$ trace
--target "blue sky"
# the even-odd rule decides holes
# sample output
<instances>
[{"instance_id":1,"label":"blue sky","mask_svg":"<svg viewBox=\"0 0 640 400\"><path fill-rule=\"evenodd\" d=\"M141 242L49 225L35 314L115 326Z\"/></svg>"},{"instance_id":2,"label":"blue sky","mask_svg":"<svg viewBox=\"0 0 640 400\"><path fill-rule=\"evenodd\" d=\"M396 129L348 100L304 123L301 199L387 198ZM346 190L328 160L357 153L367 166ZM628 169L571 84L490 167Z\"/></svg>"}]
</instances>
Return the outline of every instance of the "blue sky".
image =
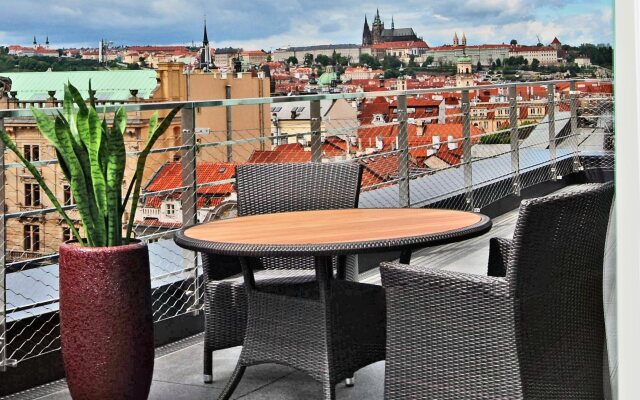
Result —
<instances>
[{"instance_id":1,"label":"blue sky","mask_svg":"<svg viewBox=\"0 0 640 400\"><path fill-rule=\"evenodd\" d=\"M407 0L387 1L249 0L224 1L220 0L56 0L52 2L41 0L1 0L3 15L0 31L0 45L31 43L34 35L42 42L47 34L53 47L95 46L102 37L117 44L184 44L202 41L203 16L207 15L209 39L216 47L229 46L268 50L291 45L342 43L360 43L364 14L372 21L377 6L385 23L389 26L393 15L397 27L412 27L431 46L450 43L455 32L466 34L470 44L507 42L515 37L520 43L536 44L538 34L543 42L548 43L556 36L564 43L613 43L613 0Z\"/></svg>"}]
</instances>

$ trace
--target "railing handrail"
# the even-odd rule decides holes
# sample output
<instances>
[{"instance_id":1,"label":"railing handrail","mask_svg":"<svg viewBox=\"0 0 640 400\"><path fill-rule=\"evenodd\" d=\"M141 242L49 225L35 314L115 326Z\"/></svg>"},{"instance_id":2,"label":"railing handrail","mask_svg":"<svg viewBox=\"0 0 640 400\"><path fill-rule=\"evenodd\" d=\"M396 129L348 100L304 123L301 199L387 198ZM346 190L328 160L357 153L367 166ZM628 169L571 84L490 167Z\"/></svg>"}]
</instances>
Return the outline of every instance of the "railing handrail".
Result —
<instances>
[{"instance_id":1,"label":"railing handrail","mask_svg":"<svg viewBox=\"0 0 640 400\"><path fill-rule=\"evenodd\" d=\"M349 99L360 99L375 98L381 96L389 97L403 95L411 96L444 92L459 92L463 90L476 91L499 88L539 86L576 82L612 82L605 79L572 79L568 80L539 81L535 82L516 82L464 87L449 87L407 90L395 90L380 92L365 92L303 95L293 96L268 97L233 99L193 100L185 101L161 102L132 103L119 105L102 106L100 111L114 112L121 107L130 112L170 109L180 106L187 108L210 107L222 107L248 105L273 104L306 101ZM19 117L32 117L31 111L27 109L0 109L0 118ZM38 109L47 114L56 114L62 107L47 107Z\"/></svg>"}]
</instances>

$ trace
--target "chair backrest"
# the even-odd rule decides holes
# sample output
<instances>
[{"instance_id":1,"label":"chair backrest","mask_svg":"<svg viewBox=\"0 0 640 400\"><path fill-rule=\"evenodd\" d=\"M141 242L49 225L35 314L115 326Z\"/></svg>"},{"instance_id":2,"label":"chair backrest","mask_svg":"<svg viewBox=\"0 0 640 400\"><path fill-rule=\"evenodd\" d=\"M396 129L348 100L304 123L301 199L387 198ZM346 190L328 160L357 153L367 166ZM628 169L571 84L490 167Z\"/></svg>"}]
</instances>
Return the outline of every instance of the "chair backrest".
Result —
<instances>
[{"instance_id":1,"label":"chair backrest","mask_svg":"<svg viewBox=\"0 0 640 400\"><path fill-rule=\"evenodd\" d=\"M287 164L246 164L237 166L236 173L236 185L238 200L238 216L293 211L353 208L357 207L358 201L361 176L361 165L354 163L289 163Z\"/></svg>"},{"instance_id":2,"label":"chair backrest","mask_svg":"<svg viewBox=\"0 0 640 400\"><path fill-rule=\"evenodd\" d=\"M295 211L357 208L358 204L362 171L361 165L354 163L289 163L285 164L245 164L237 166L236 173L237 207L239 216ZM264 269L314 269L314 261L312 257L292 258L281 257L277 258L262 257L261 261Z\"/></svg>"},{"instance_id":3,"label":"chair backrest","mask_svg":"<svg viewBox=\"0 0 640 400\"><path fill-rule=\"evenodd\" d=\"M524 398L543 399L578 398L583 399L601 399L603 395L603 354L605 337L603 307L603 261L607 228L614 188L612 183L579 185L565 193L524 201L521 206L508 263L507 276L514 295L516 318L516 338Z\"/></svg>"}]
</instances>

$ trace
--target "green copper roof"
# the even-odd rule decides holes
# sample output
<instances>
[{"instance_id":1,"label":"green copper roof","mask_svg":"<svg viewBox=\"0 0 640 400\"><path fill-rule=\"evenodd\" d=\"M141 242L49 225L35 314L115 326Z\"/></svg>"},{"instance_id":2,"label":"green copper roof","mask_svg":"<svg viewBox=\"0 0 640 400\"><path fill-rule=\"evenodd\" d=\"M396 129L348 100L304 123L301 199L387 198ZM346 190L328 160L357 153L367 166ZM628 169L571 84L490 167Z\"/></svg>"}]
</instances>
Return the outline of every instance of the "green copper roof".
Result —
<instances>
[{"instance_id":1,"label":"green copper roof","mask_svg":"<svg viewBox=\"0 0 640 400\"><path fill-rule=\"evenodd\" d=\"M63 99L64 83L70 82L82 93L85 98L89 96L88 91L89 80L91 80L92 89L96 91L96 100L125 100L131 97L130 89L137 89L139 98L148 99L157 85L155 70L134 70L130 71L79 71L57 72L35 72L1 73L12 80L12 91L17 91L17 99L25 101L33 101L44 100L49 97L47 91L56 90L55 98Z\"/></svg>"},{"instance_id":2,"label":"green copper roof","mask_svg":"<svg viewBox=\"0 0 640 400\"><path fill-rule=\"evenodd\" d=\"M337 79L337 74L334 72L326 72L322 74L318 80L318 84L321 85L330 85L332 81Z\"/></svg>"},{"instance_id":3,"label":"green copper roof","mask_svg":"<svg viewBox=\"0 0 640 400\"><path fill-rule=\"evenodd\" d=\"M457 62L460 63L471 63L471 58L465 54L464 54L460 57L459 57Z\"/></svg>"}]
</instances>

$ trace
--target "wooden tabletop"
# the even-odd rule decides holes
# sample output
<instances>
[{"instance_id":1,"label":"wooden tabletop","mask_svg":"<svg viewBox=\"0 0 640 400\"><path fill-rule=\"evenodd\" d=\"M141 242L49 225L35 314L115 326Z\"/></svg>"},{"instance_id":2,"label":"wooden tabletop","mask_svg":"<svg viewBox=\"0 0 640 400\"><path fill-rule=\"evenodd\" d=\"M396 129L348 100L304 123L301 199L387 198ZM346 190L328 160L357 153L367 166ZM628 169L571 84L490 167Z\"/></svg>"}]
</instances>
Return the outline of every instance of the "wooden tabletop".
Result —
<instances>
[{"instance_id":1,"label":"wooden tabletop","mask_svg":"<svg viewBox=\"0 0 640 400\"><path fill-rule=\"evenodd\" d=\"M222 245L231 245L240 250L254 248L290 248L301 249L305 247L325 248L360 247L371 247L375 243L388 243L400 245L404 240L411 239L406 243L425 244L431 239L456 238L463 235L488 230L492 224L487 217L476 213L448 210L403 208L405 209L349 209L295 212L257 215L216 221L187 228L178 235L182 240L175 239L181 245L187 247L194 242L210 244L209 248L218 249ZM415 238L423 238L421 243ZM361 246L357 244L369 244Z\"/></svg>"}]
</instances>

